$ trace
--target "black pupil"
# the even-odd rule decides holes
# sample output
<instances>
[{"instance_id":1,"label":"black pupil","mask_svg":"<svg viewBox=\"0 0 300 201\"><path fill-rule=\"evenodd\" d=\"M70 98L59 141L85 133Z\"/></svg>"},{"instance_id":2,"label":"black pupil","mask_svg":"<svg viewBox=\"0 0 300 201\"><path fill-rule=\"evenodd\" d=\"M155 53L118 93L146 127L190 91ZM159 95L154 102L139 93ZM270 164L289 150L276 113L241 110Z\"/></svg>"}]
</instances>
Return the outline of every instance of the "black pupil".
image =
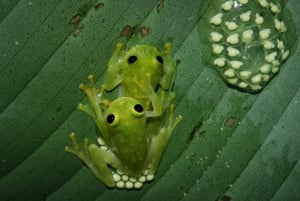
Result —
<instances>
[{"instance_id":1,"label":"black pupil","mask_svg":"<svg viewBox=\"0 0 300 201\"><path fill-rule=\"evenodd\" d=\"M134 107L135 111L139 112L143 112L143 106L139 104L136 104Z\"/></svg>"},{"instance_id":2,"label":"black pupil","mask_svg":"<svg viewBox=\"0 0 300 201\"><path fill-rule=\"evenodd\" d=\"M131 64L135 63L137 61L137 57L135 56L130 56L128 59L128 63Z\"/></svg>"},{"instance_id":3,"label":"black pupil","mask_svg":"<svg viewBox=\"0 0 300 201\"><path fill-rule=\"evenodd\" d=\"M159 63L163 64L163 58L160 56L158 56L156 57Z\"/></svg>"},{"instance_id":4,"label":"black pupil","mask_svg":"<svg viewBox=\"0 0 300 201\"><path fill-rule=\"evenodd\" d=\"M112 123L114 122L115 118L116 117L112 114L111 114L107 116L107 123L111 124Z\"/></svg>"}]
</instances>

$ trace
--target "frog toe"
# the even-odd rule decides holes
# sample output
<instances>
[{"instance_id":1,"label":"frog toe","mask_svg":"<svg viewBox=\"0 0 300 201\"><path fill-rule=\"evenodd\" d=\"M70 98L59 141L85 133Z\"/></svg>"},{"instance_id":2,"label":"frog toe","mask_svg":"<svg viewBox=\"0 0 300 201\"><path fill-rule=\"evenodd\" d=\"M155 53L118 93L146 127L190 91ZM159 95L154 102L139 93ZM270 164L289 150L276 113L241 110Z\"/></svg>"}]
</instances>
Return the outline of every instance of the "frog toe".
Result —
<instances>
[{"instance_id":1,"label":"frog toe","mask_svg":"<svg viewBox=\"0 0 300 201\"><path fill-rule=\"evenodd\" d=\"M67 146L65 147L65 151L71 153L75 155L85 162L86 163L91 160L90 159L88 152L89 141L86 137L81 144L77 140L76 135L75 133L71 133L69 136L70 139L72 143L72 146Z\"/></svg>"}]
</instances>

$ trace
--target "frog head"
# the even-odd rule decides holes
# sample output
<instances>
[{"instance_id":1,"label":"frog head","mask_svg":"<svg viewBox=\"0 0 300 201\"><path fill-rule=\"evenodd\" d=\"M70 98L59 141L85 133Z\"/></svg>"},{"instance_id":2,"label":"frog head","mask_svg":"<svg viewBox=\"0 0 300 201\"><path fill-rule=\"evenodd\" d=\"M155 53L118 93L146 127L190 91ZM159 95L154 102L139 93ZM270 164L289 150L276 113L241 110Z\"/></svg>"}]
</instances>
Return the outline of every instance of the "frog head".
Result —
<instances>
[{"instance_id":1,"label":"frog head","mask_svg":"<svg viewBox=\"0 0 300 201\"><path fill-rule=\"evenodd\" d=\"M134 85L134 80L138 80L143 85L151 84L154 89L158 84L164 89L168 89L172 81L175 69L175 64L174 60L171 56L171 50L172 48L171 43L165 43L165 50L158 50L156 47L148 45L138 45L128 50L129 51L122 50L122 44L118 43L116 46L114 53L109 62L105 81L105 85L107 90L111 90L120 84L124 85L124 90L128 90L128 88L132 88L132 85Z\"/></svg>"},{"instance_id":2,"label":"frog head","mask_svg":"<svg viewBox=\"0 0 300 201\"><path fill-rule=\"evenodd\" d=\"M162 76L163 70L163 62L164 60L162 56L160 51L155 47L147 45L139 45L129 50L125 56L124 57L122 67L124 78L129 78L129 79L134 76L135 76L139 79L145 77L145 79L151 80L152 87L153 86L155 86L160 80Z\"/></svg>"}]
</instances>

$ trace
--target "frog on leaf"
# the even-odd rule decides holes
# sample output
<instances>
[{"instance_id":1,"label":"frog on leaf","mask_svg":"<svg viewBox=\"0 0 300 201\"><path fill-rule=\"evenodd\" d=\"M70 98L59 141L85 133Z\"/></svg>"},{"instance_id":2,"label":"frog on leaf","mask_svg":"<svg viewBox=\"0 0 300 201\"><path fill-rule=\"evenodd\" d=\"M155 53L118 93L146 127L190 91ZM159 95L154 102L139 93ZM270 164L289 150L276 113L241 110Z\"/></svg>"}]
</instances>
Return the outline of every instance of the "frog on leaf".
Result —
<instances>
[{"instance_id":1,"label":"frog on leaf","mask_svg":"<svg viewBox=\"0 0 300 201\"><path fill-rule=\"evenodd\" d=\"M97 90L94 85L94 77L89 75L89 85L80 84L80 88L85 92L88 97L90 104L88 105L79 104L79 109L84 111L92 117L100 133L98 140L99 145L89 143L88 139L84 139L83 143L78 142L74 133L70 134L72 145L71 147L67 146L65 150L74 154L82 160L92 171L96 177L109 187L128 188L126 189L137 188L141 188L144 182L152 180L166 146L174 128L182 119L181 115L174 119L174 105L170 103L174 97L171 93L158 93L161 106L167 111L161 116L153 119L159 118L159 124L154 121L156 126L152 125L151 118L146 117L145 105L140 101L131 97L119 97L111 102L103 97L104 88Z\"/></svg>"},{"instance_id":2,"label":"frog on leaf","mask_svg":"<svg viewBox=\"0 0 300 201\"><path fill-rule=\"evenodd\" d=\"M105 90L110 91L121 85L119 96L131 97L140 101L145 107L147 117L156 117L162 115L164 112L157 94L158 91L167 91L171 86L175 70L175 62L171 55L171 50L172 48L171 43L166 43L164 51L160 51L155 47L148 45L138 45L127 51L122 50L123 44L118 43L113 54L113 55L109 61L105 81Z\"/></svg>"}]
</instances>

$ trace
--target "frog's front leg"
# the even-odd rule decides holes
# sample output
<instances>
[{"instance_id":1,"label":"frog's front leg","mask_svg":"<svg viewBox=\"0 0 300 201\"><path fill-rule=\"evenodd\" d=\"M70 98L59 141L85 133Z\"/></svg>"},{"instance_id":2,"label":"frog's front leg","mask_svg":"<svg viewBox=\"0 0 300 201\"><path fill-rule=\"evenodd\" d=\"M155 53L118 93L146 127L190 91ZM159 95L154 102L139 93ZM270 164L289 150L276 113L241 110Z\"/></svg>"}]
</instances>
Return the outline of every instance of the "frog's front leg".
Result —
<instances>
[{"instance_id":1,"label":"frog's front leg","mask_svg":"<svg viewBox=\"0 0 300 201\"><path fill-rule=\"evenodd\" d=\"M105 118L103 112L109 105L110 101L104 98L103 95L105 89L102 85L99 90L95 87L94 76L89 74L88 79L88 84L81 84L80 83L79 88L84 91L88 98L90 104L86 105L82 104L83 103L78 104L78 109L85 112L86 113L92 117L100 132L105 141L108 142L109 137L107 133L107 129L105 123Z\"/></svg>"},{"instance_id":2,"label":"frog's front leg","mask_svg":"<svg viewBox=\"0 0 300 201\"><path fill-rule=\"evenodd\" d=\"M174 76L176 64L173 57L171 55L172 48L172 44L170 43L166 43L165 46L165 50L164 50L162 55L164 60L163 63L163 75L160 81L160 86L164 89L166 90L170 88L171 86L172 81Z\"/></svg>"},{"instance_id":3,"label":"frog's front leg","mask_svg":"<svg viewBox=\"0 0 300 201\"><path fill-rule=\"evenodd\" d=\"M89 144L89 143L88 139L84 139L83 143L78 143L76 136L73 132L72 134L71 132L70 137L72 143L72 147L66 146L65 151L69 152L77 156L78 157L90 168L94 175L109 187L113 187L115 186L115 182L111 171L108 167L108 164L109 165L116 168L120 168L121 164L119 160L113 153L93 144Z\"/></svg>"},{"instance_id":4,"label":"frog's front leg","mask_svg":"<svg viewBox=\"0 0 300 201\"><path fill-rule=\"evenodd\" d=\"M113 54L108 63L108 66L105 79L105 87L107 91L109 91L113 89L117 86L122 82L122 68L121 64L122 58L122 51L123 44L121 43L117 43L114 51Z\"/></svg>"},{"instance_id":5,"label":"frog's front leg","mask_svg":"<svg viewBox=\"0 0 300 201\"><path fill-rule=\"evenodd\" d=\"M123 168L118 158L110 151L105 150L94 144L90 144L88 148L89 153L91 158L93 162L97 168L97 172L96 173L92 170L96 176L98 178L102 181L109 187L114 187L116 183L115 182L112 171L108 168L108 164L112 167L117 168L115 169L119 169Z\"/></svg>"},{"instance_id":6,"label":"frog's front leg","mask_svg":"<svg viewBox=\"0 0 300 201\"><path fill-rule=\"evenodd\" d=\"M150 111L146 111L146 116L149 117L157 117L162 115L163 111L160 99L159 98L155 92L154 91L152 87L149 87L148 89L150 93L149 92L148 98L152 104L152 109L154 110Z\"/></svg>"},{"instance_id":7,"label":"frog's front leg","mask_svg":"<svg viewBox=\"0 0 300 201\"><path fill-rule=\"evenodd\" d=\"M92 107L91 109L93 110L89 110L89 109L85 107L89 107L82 104L79 104L78 108L83 111L95 118L99 118L103 117L101 105L103 107L108 107L110 103L109 100L105 99L103 96L105 86L101 86L99 90L95 87L94 76L95 75L89 75L88 78L88 84L80 84L79 87L82 91L84 91L88 98L91 106Z\"/></svg>"},{"instance_id":8,"label":"frog's front leg","mask_svg":"<svg viewBox=\"0 0 300 201\"><path fill-rule=\"evenodd\" d=\"M180 121L184 118L180 114L178 117L174 118L174 111L175 107L172 103L169 107L169 116L168 121L167 121L165 126L160 129L158 135L154 137L151 143L149 157L149 171L150 175L155 173L163 153L169 140L173 130Z\"/></svg>"},{"instance_id":9,"label":"frog's front leg","mask_svg":"<svg viewBox=\"0 0 300 201\"><path fill-rule=\"evenodd\" d=\"M147 117L157 117L163 115L168 107L175 97L175 93L171 92L169 92L160 88L159 88L157 92L155 93L153 89L151 90L149 86L149 91L151 91L152 92L148 95L151 102L152 103L153 111L147 111L146 114Z\"/></svg>"}]
</instances>

